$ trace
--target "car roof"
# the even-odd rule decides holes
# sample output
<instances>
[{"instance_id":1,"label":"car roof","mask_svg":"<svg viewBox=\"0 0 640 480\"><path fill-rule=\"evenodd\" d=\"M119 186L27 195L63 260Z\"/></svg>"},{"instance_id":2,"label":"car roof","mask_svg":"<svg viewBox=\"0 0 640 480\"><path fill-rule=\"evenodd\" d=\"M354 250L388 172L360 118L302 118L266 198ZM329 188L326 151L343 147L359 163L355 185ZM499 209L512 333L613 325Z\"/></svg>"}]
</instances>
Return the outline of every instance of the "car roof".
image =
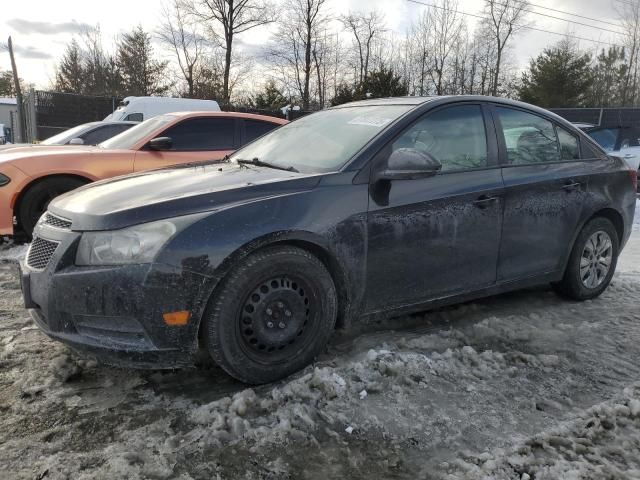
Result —
<instances>
[{"instance_id":1,"label":"car roof","mask_svg":"<svg viewBox=\"0 0 640 480\"><path fill-rule=\"evenodd\" d=\"M129 121L96 121L94 122L90 122L79 125L80 126L89 127L93 126L106 125L135 125L141 122Z\"/></svg>"},{"instance_id":2,"label":"car roof","mask_svg":"<svg viewBox=\"0 0 640 480\"><path fill-rule=\"evenodd\" d=\"M504 105L505 106L517 107L525 109L553 119L561 124L574 126L569 121L548 110L523 102L506 98L481 95L448 95L450 96L392 97L364 100L346 103L332 108L336 109L348 107L373 106L396 105L409 105L418 108L426 104L442 105L459 102L485 102Z\"/></svg>"},{"instance_id":3,"label":"car roof","mask_svg":"<svg viewBox=\"0 0 640 480\"><path fill-rule=\"evenodd\" d=\"M203 117L227 117L242 118L266 121L279 124L284 124L289 122L286 119L264 115L255 114L238 112L207 111L192 111L182 112L169 112L164 115L170 115L182 118Z\"/></svg>"}]
</instances>

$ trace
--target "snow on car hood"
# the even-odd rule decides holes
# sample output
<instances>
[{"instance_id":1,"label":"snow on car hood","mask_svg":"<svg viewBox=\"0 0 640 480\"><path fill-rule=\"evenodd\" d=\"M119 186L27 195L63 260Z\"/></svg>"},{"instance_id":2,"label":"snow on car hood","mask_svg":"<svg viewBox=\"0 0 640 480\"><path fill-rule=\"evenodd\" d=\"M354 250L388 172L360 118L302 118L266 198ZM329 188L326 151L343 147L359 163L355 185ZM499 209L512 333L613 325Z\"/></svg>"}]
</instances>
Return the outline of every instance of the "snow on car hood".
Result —
<instances>
[{"instance_id":1,"label":"snow on car hood","mask_svg":"<svg viewBox=\"0 0 640 480\"><path fill-rule=\"evenodd\" d=\"M57 198L49 206L50 211L72 221L74 230L97 230L121 228L131 225L188 214L214 210L222 206L311 189L318 183L320 176L259 167L241 167L234 163L207 163L176 167L123 176L91 184Z\"/></svg>"}]
</instances>

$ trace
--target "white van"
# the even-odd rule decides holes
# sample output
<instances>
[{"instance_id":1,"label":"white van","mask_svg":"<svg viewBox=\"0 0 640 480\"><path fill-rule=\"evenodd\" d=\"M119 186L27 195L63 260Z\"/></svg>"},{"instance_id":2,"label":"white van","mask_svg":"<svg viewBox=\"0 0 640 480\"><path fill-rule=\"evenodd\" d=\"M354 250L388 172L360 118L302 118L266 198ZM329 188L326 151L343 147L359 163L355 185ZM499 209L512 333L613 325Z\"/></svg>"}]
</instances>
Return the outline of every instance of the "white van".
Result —
<instances>
[{"instance_id":1,"label":"white van","mask_svg":"<svg viewBox=\"0 0 640 480\"><path fill-rule=\"evenodd\" d=\"M212 100L206 100L182 98L154 97L126 97L114 112L106 117L104 121L134 121L141 122L159 115L175 112L192 111L219 111L221 110L217 102Z\"/></svg>"}]
</instances>

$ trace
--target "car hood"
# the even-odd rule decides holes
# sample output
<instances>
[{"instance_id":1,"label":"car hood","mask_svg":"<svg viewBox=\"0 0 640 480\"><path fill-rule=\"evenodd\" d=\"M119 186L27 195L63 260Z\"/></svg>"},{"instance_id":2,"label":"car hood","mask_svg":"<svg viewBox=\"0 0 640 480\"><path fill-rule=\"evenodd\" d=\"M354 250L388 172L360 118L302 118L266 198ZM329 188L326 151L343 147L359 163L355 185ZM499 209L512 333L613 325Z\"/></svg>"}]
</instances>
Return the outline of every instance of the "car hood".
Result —
<instances>
[{"instance_id":1,"label":"car hood","mask_svg":"<svg viewBox=\"0 0 640 480\"><path fill-rule=\"evenodd\" d=\"M99 147L85 146L55 146L33 145L17 146L0 151L0 163L16 162L36 156L51 156L74 155L85 155L97 152L102 152L109 151Z\"/></svg>"},{"instance_id":2,"label":"car hood","mask_svg":"<svg viewBox=\"0 0 640 480\"><path fill-rule=\"evenodd\" d=\"M312 189L319 182L321 175L297 173L255 166L241 167L234 163L201 163L180 166L119 177L87 185L55 199L48 207L51 212L71 221L73 230L105 230L122 228L133 225L168 218L209 211L240 203Z\"/></svg>"}]
</instances>

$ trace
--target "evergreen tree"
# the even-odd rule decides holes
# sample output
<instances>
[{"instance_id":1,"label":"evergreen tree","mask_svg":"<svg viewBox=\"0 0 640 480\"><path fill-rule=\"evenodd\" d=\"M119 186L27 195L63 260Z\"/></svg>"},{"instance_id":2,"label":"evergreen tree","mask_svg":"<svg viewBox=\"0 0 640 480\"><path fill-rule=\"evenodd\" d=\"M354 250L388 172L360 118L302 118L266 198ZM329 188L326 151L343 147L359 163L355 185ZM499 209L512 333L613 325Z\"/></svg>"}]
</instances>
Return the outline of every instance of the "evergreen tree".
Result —
<instances>
[{"instance_id":1,"label":"evergreen tree","mask_svg":"<svg viewBox=\"0 0 640 480\"><path fill-rule=\"evenodd\" d=\"M590 64L592 60L588 54L579 52L572 43L567 40L563 40L554 47L545 49L538 57L530 62L529 70L523 73L519 93L520 100L543 107L577 107L586 106L588 96L593 80Z\"/></svg>"},{"instance_id":2,"label":"evergreen tree","mask_svg":"<svg viewBox=\"0 0 640 480\"><path fill-rule=\"evenodd\" d=\"M377 70L370 73L359 88L359 98L378 98L400 96L406 96L408 93L408 89L402 80L401 76L395 74L392 68L387 69L384 65Z\"/></svg>"},{"instance_id":3,"label":"evergreen tree","mask_svg":"<svg viewBox=\"0 0 640 480\"><path fill-rule=\"evenodd\" d=\"M86 71L83 64L82 52L78 43L75 38L67 46L64 54L57 68L55 79L55 87L57 91L68 93L84 93Z\"/></svg>"},{"instance_id":4,"label":"evergreen tree","mask_svg":"<svg viewBox=\"0 0 640 480\"><path fill-rule=\"evenodd\" d=\"M335 95L331 101L331 105L335 106L350 102L356 100L356 94L353 88L346 84L342 82L338 87Z\"/></svg>"},{"instance_id":5,"label":"evergreen tree","mask_svg":"<svg viewBox=\"0 0 640 480\"><path fill-rule=\"evenodd\" d=\"M171 86L165 82L165 73L168 61L161 62L154 58L150 35L139 25L131 32L123 35L117 46L117 65L120 71L124 95L140 96L163 95Z\"/></svg>"},{"instance_id":6,"label":"evergreen tree","mask_svg":"<svg viewBox=\"0 0 640 480\"><path fill-rule=\"evenodd\" d=\"M625 85L625 81L628 71L628 65L624 47L611 46L607 51L603 49L596 59L596 62L592 69L593 83L589 96L588 105L594 107L606 107L623 106Z\"/></svg>"},{"instance_id":7,"label":"evergreen tree","mask_svg":"<svg viewBox=\"0 0 640 480\"><path fill-rule=\"evenodd\" d=\"M269 110L274 110L279 109L286 105L288 101L276 86L274 81L269 81L262 92L258 93L253 100L254 108Z\"/></svg>"}]
</instances>

